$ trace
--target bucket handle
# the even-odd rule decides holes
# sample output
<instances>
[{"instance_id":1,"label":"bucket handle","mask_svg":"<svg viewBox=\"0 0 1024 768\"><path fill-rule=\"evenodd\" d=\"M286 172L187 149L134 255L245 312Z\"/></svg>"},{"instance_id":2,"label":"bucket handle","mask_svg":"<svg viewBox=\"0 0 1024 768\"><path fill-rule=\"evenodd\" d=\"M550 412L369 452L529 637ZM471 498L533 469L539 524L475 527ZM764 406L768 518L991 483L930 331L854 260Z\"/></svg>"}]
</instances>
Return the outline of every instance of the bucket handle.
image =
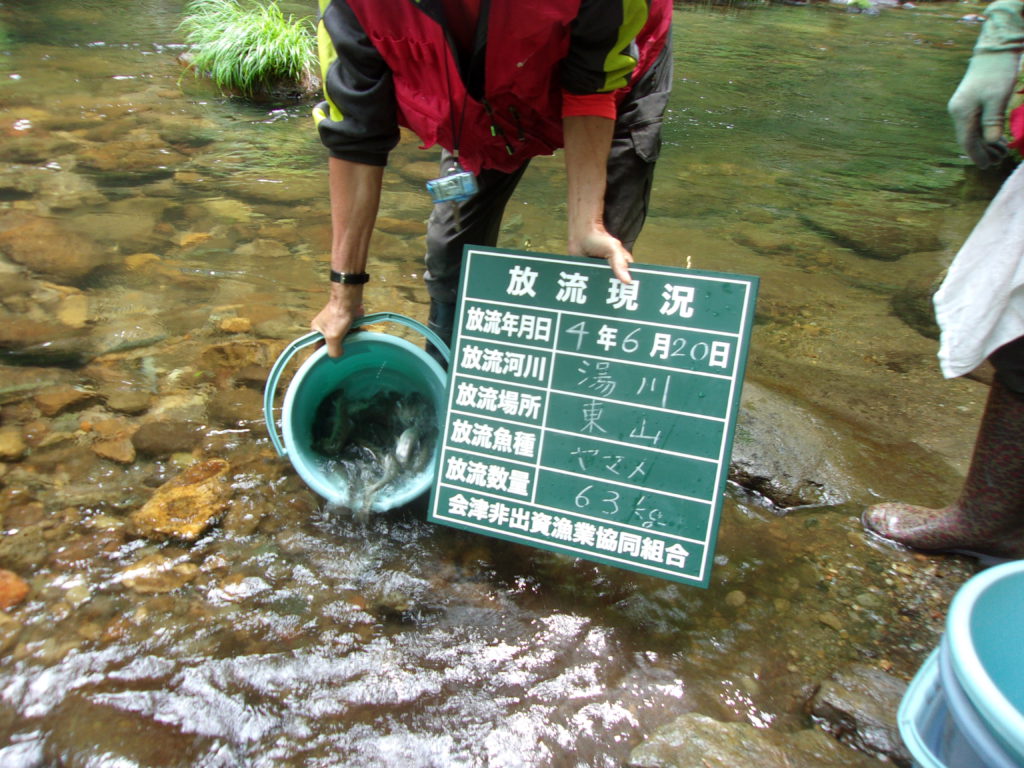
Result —
<instances>
[{"instance_id":1,"label":"bucket handle","mask_svg":"<svg viewBox=\"0 0 1024 768\"><path fill-rule=\"evenodd\" d=\"M264 418L271 441L279 456L286 456L286 449L278 433L273 414L273 405L280 377L284 369L294 356L301 350L322 340L323 336L320 331L312 331L291 342L281 353L269 373L264 392ZM387 312L378 312L357 318L350 326L350 332L364 325L382 322L393 322L411 328L425 337L442 355L446 362L450 362L450 351L448 345L430 328L413 319L397 313Z\"/></svg>"}]
</instances>

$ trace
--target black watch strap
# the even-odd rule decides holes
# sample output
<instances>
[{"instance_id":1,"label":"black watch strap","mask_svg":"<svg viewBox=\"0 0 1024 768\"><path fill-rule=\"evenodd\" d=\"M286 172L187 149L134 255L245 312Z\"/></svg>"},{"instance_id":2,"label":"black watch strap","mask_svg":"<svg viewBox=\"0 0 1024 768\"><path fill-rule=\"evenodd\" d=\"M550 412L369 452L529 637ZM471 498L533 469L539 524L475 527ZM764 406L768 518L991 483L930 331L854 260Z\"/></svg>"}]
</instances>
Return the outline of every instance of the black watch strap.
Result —
<instances>
[{"instance_id":1,"label":"black watch strap","mask_svg":"<svg viewBox=\"0 0 1024 768\"><path fill-rule=\"evenodd\" d=\"M353 285L364 284L368 282L370 278L369 274L365 272L357 273L343 273L330 269L330 279L332 282L349 285Z\"/></svg>"}]
</instances>

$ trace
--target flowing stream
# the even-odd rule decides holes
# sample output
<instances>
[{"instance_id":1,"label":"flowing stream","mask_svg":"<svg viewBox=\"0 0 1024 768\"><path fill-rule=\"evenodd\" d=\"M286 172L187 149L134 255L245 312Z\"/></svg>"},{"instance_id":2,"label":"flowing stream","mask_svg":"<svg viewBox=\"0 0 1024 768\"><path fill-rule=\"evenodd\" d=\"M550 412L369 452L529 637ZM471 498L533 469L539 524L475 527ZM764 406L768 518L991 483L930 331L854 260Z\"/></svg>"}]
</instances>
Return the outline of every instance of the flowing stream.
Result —
<instances>
[{"instance_id":1,"label":"flowing stream","mask_svg":"<svg viewBox=\"0 0 1024 768\"><path fill-rule=\"evenodd\" d=\"M975 173L956 147L944 105L962 73L979 26L960 19L981 6L940 4L885 8L877 16L834 6L678 7L674 24L675 84L648 224L634 252L638 261L760 275L761 289L748 373L747 411L768 424L741 426L743 468L728 491L710 589L695 589L427 524L422 502L362 521L324 505L273 451L262 422L261 392L268 366L323 305L329 237L325 159L306 106L261 107L232 100L181 70L180 0L0 0L0 565L29 589L0 614L0 765L5 768L179 766L647 766L640 750L672 722L721 724L732 741L763 739L746 764L801 766L861 766L876 759L834 738L808 709L815 689L839 668L859 663L906 681L936 642L949 598L975 567L967 560L914 556L868 541L858 522L864 505L886 497L941 504L958 490L987 388L979 379L942 380L926 297L996 189L1001 175ZM374 244L366 307L426 319L427 298L421 280L422 235L436 156L407 135L391 159ZM564 181L559 157L534 161L508 211L499 246L564 253ZM133 513L188 467L227 478L211 506L223 512L191 543L138 533Z\"/></svg>"}]
</instances>

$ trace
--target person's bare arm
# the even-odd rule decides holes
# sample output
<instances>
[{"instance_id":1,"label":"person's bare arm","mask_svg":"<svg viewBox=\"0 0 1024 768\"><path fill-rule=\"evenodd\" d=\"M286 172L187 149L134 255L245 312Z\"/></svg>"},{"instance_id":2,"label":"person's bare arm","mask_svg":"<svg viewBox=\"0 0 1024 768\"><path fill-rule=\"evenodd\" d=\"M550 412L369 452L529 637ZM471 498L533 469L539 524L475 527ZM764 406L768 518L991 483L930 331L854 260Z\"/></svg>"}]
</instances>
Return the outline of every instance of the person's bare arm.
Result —
<instances>
[{"instance_id":1,"label":"person's bare arm","mask_svg":"<svg viewBox=\"0 0 1024 768\"><path fill-rule=\"evenodd\" d=\"M614 128L614 121L604 117L586 115L565 117L563 121L565 156L568 190L568 247L570 254L607 259L616 278L625 283L632 282L628 268L633 261L632 257L619 240L606 231L603 221L604 197L607 175L607 164Z\"/></svg>"},{"instance_id":2,"label":"person's bare arm","mask_svg":"<svg viewBox=\"0 0 1024 768\"><path fill-rule=\"evenodd\" d=\"M384 167L362 164L331 157L329 161L329 181L332 228L331 269L343 273L356 274L366 272L369 244L378 211ZM342 342L353 321L363 315L363 285L342 284L331 282L328 302L312 321L311 328L320 331L325 337L329 356L336 357L342 353Z\"/></svg>"}]
</instances>

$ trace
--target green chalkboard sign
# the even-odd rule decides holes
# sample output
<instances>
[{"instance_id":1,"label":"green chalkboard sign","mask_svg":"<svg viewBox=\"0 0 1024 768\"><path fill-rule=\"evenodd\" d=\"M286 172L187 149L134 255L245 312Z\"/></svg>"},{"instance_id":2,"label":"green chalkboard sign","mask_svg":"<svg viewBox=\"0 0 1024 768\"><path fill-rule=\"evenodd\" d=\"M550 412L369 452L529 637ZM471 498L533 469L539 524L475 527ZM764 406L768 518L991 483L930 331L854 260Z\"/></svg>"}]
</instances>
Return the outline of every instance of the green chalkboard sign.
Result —
<instances>
[{"instance_id":1,"label":"green chalkboard sign","mask_svg":"<svg viewBox=\"0 0 1024 768\"><path fill-rule=\"evenodd\" d=\"M742 384L758 282L756 277L638 264L631 267L632 284L622 284L604 261L467 246L464 259L440 461L428 515L434 522L704 587L709 581Z\"/></svg>"}]
</instances>

